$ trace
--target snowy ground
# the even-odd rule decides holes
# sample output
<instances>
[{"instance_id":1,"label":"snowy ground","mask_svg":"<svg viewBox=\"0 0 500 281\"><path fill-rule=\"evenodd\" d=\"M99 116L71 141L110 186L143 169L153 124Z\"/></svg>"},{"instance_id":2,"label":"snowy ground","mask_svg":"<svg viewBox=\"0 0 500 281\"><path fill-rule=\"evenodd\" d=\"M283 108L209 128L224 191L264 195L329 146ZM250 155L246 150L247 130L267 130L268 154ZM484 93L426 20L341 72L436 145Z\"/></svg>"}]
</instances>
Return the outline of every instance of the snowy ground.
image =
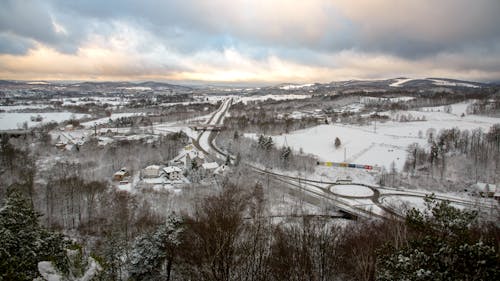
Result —
<instances>
[{"instance_id":1,"label":"snowy ground","mask_svg":"<svg viewBox=\"0 0 500 281\"><path fill-rule=\"evenodd\" d=\"M115 113L110 116L111 117L106 117L94 120L80 124L86 127L93 127L96 125L106 124L110 122L110 120L115 120L119 118L125 117L140 116L144 115L144 113Z\"/></svg>"},{"instance_id":2,"label":"snowy ground","mask_svg":"<svg viewBox=\"0 0 500 281\"><path fill-rule=\"evenodd\" d=\"M437 79L432 79L434 85L441 86L456 86L474 88L479 88L479 86L468 83L459 82L455 82L443 80Z\"/></svg>"},{"instance_id":3,"label":"snowy ground","mask_svg":"<svg viewBox=\"0 0 500 281\"><path fill-rule=\"evenodd\" d=\"M20 110L24 110L35 111L49 107L49 105L41 104L30 104L26 105L6 105L0 106L0 110L7 112L17 111Z\"/></svg>"},{"instance_id":4,"label":"snowy ground","mask_svg":"<svg viewBox=\"0 0 500 281\"><path fill-rule=\"evenodd\" d=\"M0 130L9 130L21 128L24 122L27 122L28 126L31 127L37 126L44 123L53 122L60 122L68 120L73 118L80 119L89 116L86 114L77 114L69 112L62 112L28 113L4 112L6 113L0 113ZM42 122L35 122L31 121L31 117L39 115L43 118Z\"/></svg>"},{"instance_id":5,"label":"snowy ground","mask_svg":"<svg viewBox=\"0 0 500 281\"><path fill-rule=\"evenodd\" d=\"M374 194L372 190L366 187L357 185L335 185L329 190L335 194L344 196L361 197L366 197L371 196Z\"/></svg>"},{"instance_id":6,"label":"snowy ground","mask_svg":"<svg viewBox=\"0 0 500 281\"><path fill-rule=\"evenodd\" d=\"M253 95L249 96L243 95L225 95L221 96L215 95L203 96L202 99L210 103L216 103L220 101L223 101L229 98L233 98L235 104L236 103L241 102L245 104L249 102L256 101L264 101L269 99L278 101L279 100L286 100L303 99L310 98L312 95L296 94L291 94L275 95L270 94L266 95Z\"/></svg>"},{"instance_id":7,"label":"snowy ground","mask_svg":"<svg viewBox=\"0 0 500 281\"><path fill-rule=\"evenodd\" d=\"M279 146L285 145L290 146L296 151L302 150L306 153L316 155L320 161L344 162L367 165L382 166L389 170L393 161L397 170L402 170L407 155L406 150L409 144L416 143L422 146L427 146L426 131L433 128L437 131L457 127L462 130L466 129L470 130L478 128L487 131L493 125L500 122L499 118L470 115L460 117L461 112L465 110L467 104L461 103L452 105L452 113L438 112L443 107L426 108L421 111L398 111L381 113L396 119L400 115L406 115L410 114L416 117L425 117L426 121L404 122L398 122L390 121L373 125L365 126L338 124L321 125L283 135L272 136L275 143ZM335 148L334 141L337 136L342 144L339 148ZM257 138L256 134L247 134L248 137Z\"/></svg>"},{"instance_id":8,"label":"snowy ground","mask_svg":"<svg viewBox=\"0 0 500 281\"><path fill-rule=\"evenodd\" d=\"M404 83L414 80L415 79L409 78L398 78L397 81L389 85L389 86L394 87L399 87L403 86Z\"/></svg>"}]
</instances>

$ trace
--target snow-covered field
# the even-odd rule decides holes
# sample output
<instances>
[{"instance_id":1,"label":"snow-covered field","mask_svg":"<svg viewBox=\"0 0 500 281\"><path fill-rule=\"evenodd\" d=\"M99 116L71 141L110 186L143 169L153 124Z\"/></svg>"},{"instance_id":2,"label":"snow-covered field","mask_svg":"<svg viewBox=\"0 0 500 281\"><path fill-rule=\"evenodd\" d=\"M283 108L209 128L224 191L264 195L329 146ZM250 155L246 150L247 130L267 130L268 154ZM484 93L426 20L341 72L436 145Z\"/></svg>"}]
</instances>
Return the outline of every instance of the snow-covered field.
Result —
<instances>
[{"instance_id":1,"label":"snow-covered field","mask_svg":"<svg viewBox=\"0 0 500 281\"><path fill-rule=\"evenodd\" d=\"M357 185L335 185L329 190L335 194L344 196L361 197L366 197L371 196L374 194L372 190L366 187Z\"/></svg>"},{"instance_id":2,"label":"snow-covered field","mask_svg":"<svg viewBox=\"0 0 500 281\"><path fill-rule=\"evenodd\" d=\"M106 117L94 120L80 124L86 127L94 127L95 125L99 125L109 123L110 120L115 120L119 118L126 117L137 116L141 116L145 114L143 113L115 113L110 116L111 117Z\"/></svg>"},{"instance_id":3,"label":"snow-covered field","mask_svg":"<svg viewBox=\"0 0 500 281\"><path fill-rule=\"evenodd\" d=\"M401 122L390 121L376 124L376 131L374 126L364 126L339 124L321 125L306 129L297 131L284 135L272 136L278 146L289 145L296 151L302 150L306 153L316 155L321 161L344 162L360 164L383 166L389 170L393 161L397 170L402 170L407 155L406 150L409 144L416 143L422 146L427 146L426 133L429 128L437 131L457 127L463 130L480 128L486 131L494 124L500 123L500 119L496 118L470 115L461 117L457 114L466 108L466 104L457 104L452 106L452 113L439 112L425 111L399 111L383 113L395 118L399 115L412 114L415 118L424 116L427 121ZM340 148L335 148L334 141L337 136L342 142ZM247 136L256 138L256 134L248 134Z\"/></svg>"},{"instance_id":4,"label":"snow-covered field","mask_svg":"<svg viewBox=\"0 0 500 281\"><path fill-rule=\"evenodd\" d=\"M62 99L52 99L52 101L62 101L62 105L64 106L75 105L83 105L92 103L101 104L108 104L116 106L119 105L124 105L128 103L128 99L123 99L116 97L92 97L90 98L65 98L61 100Z\"/></svg>"},{"instance_id":5,"label":"snow-covered field","mask_svg":"<svg viewBox=\"0 0 500 281\"><path fill-rule=\"evenodd\" d=\"M280 89L285 90L290 90L301 89L301 88L313 86L315 84L304 84L298 85L292 84L288 84L286 85L280 86Z\"/></svg>"},{"instance_id":6,"label":"snow-covered field","mask_svg":"<svg viewBox=\"0 0 500 281\"><path fill-rule=\"evenodd\" d=\"M415 79L409 78L398 78L397 81L389 85L389 86L394 87L399 87L403 86L404 83L414 80Z\"/></svg>"},{"instance_id":7,"label":"snow-covered field","mask_svg":"<svg viewBox=\"0 0 500 281\"><path fill-rule=\"evenodd\" d=\"M16 105L0 106L0 110L7 112L10 112L20 110L32 110L34 111L42 109L49 107L48 105L40 104L29 104L27 105Z\"/></svg>"},{"instance_id":8,"label":"snow-covered field","mask_svg":"<svg viewBox=\"0 0 500 281\"><path fill-rule=\"evenodd\" d=\"M464 87L475 88L479 88L479 86L472 84L468 83L456 82L449 81L437 79L432 79L434 85L441 86L449 86Z\"/></svg>"},{"instance_id":9,"label":"snow-covered field","mask_svg":"<svg viewBox=\"0 0 500 281\"><path fill-rule=\"evenodd\" d=\"M241 95L229 95L217 96L219 95L202 96L203 100L212 103L216 103L220 101L223 101L229 98L233 98L235 104L236 103L241 102L245 104L249 102L256 101L264 101L269 99L277 101L284 100L304 99L312 97L310 96L312 95L297 94L275 95L270 94L266 95L253 95L249 96Z\"/></svg>"},{"instance_id":10,"label":"snow-covered field","mask_svg":"<svg viewBox=\"0 0 500 281\"><path fill-rule=\"evenodd\" d=\"M73 118L78 119L84 118L90 116L86 114L77 114L69 112L56 112L34 113L24 113L6 112L4 113L0 113L0 130L9 130L21 128L24 122L28 122L27 123L29 127L33 127L44 123L53 122L60 122L68 120ZM43 118L42 122L37 122L31 121L31 117L39 115Z\"/></svg>"},{"instance_id":11,"label":"snow-covered field","mask_svg":"<svg viewBox=\"0 0 500 281\"><path fill-rule=\"evenodd\" d=\"M463 103L458 103L450 105L450 111L449 113L459 116L463 114L466 115L467 113L466 108L472 103L470 102L461 102ZM435 107L425 107L420 109L419 111L432 112L446 112L446 106L437 106Z\"/></svg>"},{"instance_id":12,"label":"snow-covered field","mask_svg":"<svg viewBox=\"0 0 500 281\"><path fill-rule=\"evenodd\" d=\"M386 97L365 97L361 98L361 102L363 103L376 102L403 102L413 100L415 99L415 97L403 96L401 97L394 97L390 98Z\"/></svg>"}]
</instances>

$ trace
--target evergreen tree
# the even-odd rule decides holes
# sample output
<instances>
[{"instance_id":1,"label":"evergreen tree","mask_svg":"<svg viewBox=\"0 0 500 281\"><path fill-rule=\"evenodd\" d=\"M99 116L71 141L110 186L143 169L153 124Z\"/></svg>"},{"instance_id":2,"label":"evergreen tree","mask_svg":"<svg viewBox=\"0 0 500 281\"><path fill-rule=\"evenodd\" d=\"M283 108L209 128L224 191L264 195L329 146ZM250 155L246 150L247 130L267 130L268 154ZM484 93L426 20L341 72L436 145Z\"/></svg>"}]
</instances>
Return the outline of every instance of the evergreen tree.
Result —
<instances>
[{"instance_id":1,"label":"evergreen tree","mask_svg":"<svg viewBox=\"0 0 500 281\"><path fill-rule=\"evenodd\" d=\"M335 148L339 148L341 146L341 142L339 138L337 136L335 139L334 146L335 144Z\"/></svg>"},{"instance_id":2,"label":"evergreen tree","mask_svg":"<svg viewBox=\"0 0 500 281\"><path fill-rule=\"evenodd\" d=\"M281 150L280 157L283 161L287 161L291 157L292 151L290 147L283 147Z\"/></svg>"},{"instance_id":3,"label":"evergreen tree","mask_svg":"<svg viewBox=\"0 0 500 281\"><path fill-rule=\"evenodd\" d=\"M67 244L61 234L51 232L39 225L38 219L39 215L28 200L18 193L14 191L9 194L6 200L5 205L0 211L0 280L32 280L39 275L37 267L39 261L52 261L63 273L67 271L67 259L65 249Z\"/></svg>"},{"instance_id":4,"label":"evergreen tree","mask_svg":"<svg viewBox=\"0 0 500 281\"><path fill-rule=\"evenodd\" d=\"M266 150L270 150L273 147L274 143L272 137L269 136L266 141L265 144L265 148Z\"/></svg>"},{"instance_id":5,"label":"evergreen tree","mask_svg":"<svg viewBox=\"0 0 500 281\"><path fill-rule=\"evenodd\" d=\"M168 218L166 223L157 228L154 232L140 236L134 241L131 254L129 260L129 272L132 280L160 280L158 279L170 280L171 271L175 256L176 250L181 243L180 236L183 230L182 225L182 221L178 218L173 216Z\"/></svg>"},{"instance_id":6,"label":"evergreen tree","mask_svg":"<svg viewBox=\"0 0 500 281\"><path fill-rule=\"evenodd\" d=\"M400 280L500 280L500 258L494 246L486 244L481 238L477 239L472 228L477 215L475 212L454 208L447 202L438 202L433 197L426 198L427 212L422 212L416 209L410 210L407 215L406 223L413 237L409 240L407 246L399 249L388 246L380 251L377 263L377 280L389 281Z\"/></svg>"}]
</instances>

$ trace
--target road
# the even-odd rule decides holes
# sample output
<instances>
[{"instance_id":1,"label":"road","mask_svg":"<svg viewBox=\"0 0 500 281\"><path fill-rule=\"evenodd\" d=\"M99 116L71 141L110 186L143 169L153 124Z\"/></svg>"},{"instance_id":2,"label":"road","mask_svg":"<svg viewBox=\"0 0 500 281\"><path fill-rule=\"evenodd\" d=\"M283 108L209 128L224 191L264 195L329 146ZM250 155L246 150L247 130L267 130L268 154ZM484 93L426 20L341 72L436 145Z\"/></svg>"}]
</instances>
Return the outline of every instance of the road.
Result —
<instances>
[{"instance_id":1,"label":"road","mask_svg":"<svg viewBox=\"0 0 500 281\"><path fill-rule=\"evenodd\" d=\"M304 194L311 197L330 201L341 211L360 218L392 218L403 219L403 214L392 208L383 202L384 198L392 196L414 197L422 199L432 194L430 192L402 190L361 183L349 183L349 184L333 182L313 180L302 177L291 176L260 168L249 163L241 162L250 169L275 181L284 183L291 188ZM210 130L200 132L197 138L193 140L193 145L208 157L214 159L226 160L229 154L214 146L214 140L219 132ZM219 108L211 117L206 124L215 125L222 125L224 118L232 103L232 99L228 99L223 102ZM349 195L339 193L334 191L336 186L347 186L345 185L366 189L372 192L368 195L359 195L355 194ZM454 204L467 207L472 207L477 206L477 202L456 197L439 195L434 197L439 200L446 200ZM498 206L483 206L482 207L491 208L495 208ZM235 156L229 155L233 161Z\"/></svg>"}]
</instances>

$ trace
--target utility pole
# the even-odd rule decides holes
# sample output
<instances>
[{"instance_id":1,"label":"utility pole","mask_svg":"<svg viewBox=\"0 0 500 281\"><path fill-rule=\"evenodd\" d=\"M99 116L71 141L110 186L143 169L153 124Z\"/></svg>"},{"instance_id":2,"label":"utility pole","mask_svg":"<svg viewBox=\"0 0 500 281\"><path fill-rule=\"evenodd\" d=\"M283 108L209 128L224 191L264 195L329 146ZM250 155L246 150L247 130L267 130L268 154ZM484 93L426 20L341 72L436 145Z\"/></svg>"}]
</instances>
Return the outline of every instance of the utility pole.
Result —
<instances>
[{"instance_id":1,"label":"utility pole","mask_svg":"<svg viewBox=\"0 0 500 281\"><path fill-rule=\"evenodd\" d=\"M344 147L344 163L346 160L346 147Z\"/></svg>"}]
</instances>

